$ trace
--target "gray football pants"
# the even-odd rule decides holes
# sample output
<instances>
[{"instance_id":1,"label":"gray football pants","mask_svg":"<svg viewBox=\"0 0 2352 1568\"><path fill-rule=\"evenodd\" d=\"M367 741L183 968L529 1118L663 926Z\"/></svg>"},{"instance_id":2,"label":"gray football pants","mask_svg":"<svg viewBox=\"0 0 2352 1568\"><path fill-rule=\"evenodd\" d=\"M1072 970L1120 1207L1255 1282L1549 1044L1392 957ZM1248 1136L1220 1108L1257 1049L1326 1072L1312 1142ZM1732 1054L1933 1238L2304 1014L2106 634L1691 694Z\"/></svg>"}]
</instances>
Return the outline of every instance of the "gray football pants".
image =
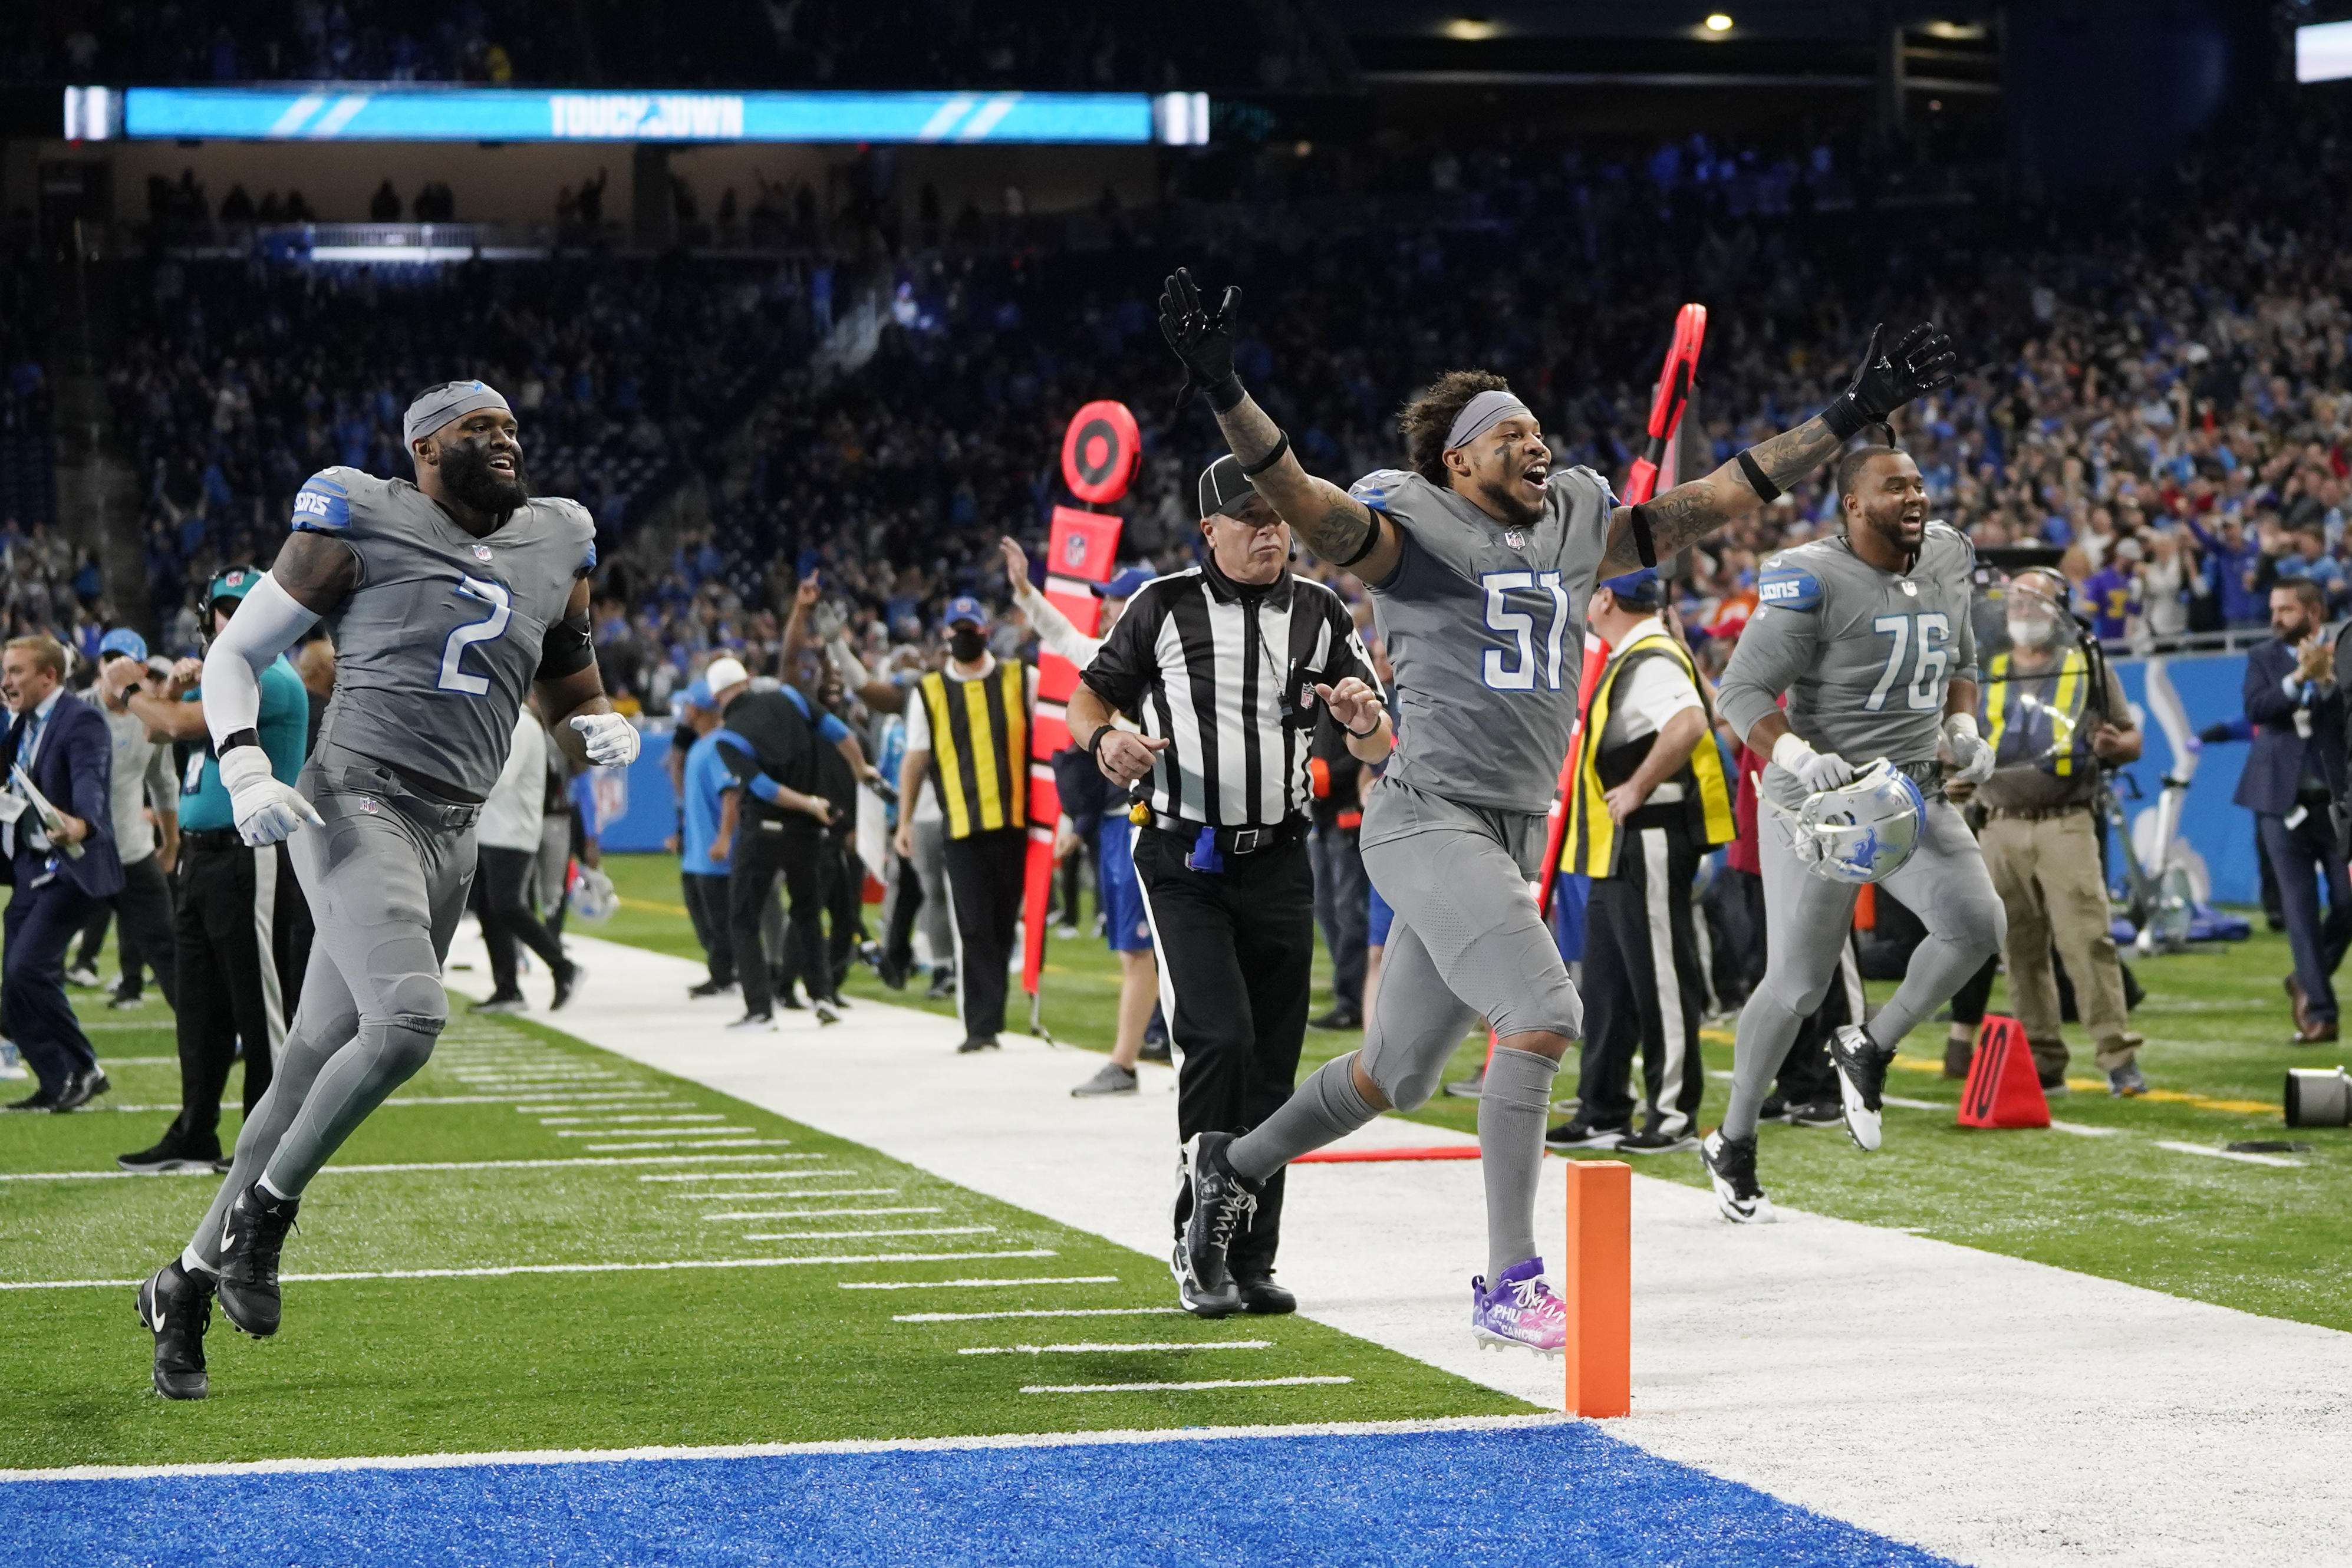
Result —
<instances>
[{"instance_id":1,"label":"gray football pants","mask_svg":"<svg viewBox=\"0 0 2352 1568\"><path fill-rule=\"evenodd\" d=\"M1768 957L1765 976L1743 1007L1737 1026L1733 1084L1721 1131L1731 1139L1753 1136L1762 1102L1803 1021L1821 1005L1836 973L1851 931L1858 888L1815 876L1790 847L1786 826L1767 807L1759 822L1759 843L1766 914ZM1921 918L1927 931L1895 993L1866 1026L1873 1041L1890 1048L1958 991L2005 942L2006 918L1978 846L1957 808L1939 796L1927 805L1927 834L1907 863L1881 885Z\"/></svg>"},{"instance_id":2,"label":"gray football pants","mask_svg":"<svg viewBox=\"0 0 2352 1568\"><path fill-rule=\"evenodd\" d=\"M220 1228L234 1197L265 1174L275 1191L297 1196L360 1122L427 1060L448 1014L439 970L466 904L476 859L473 827L479 807L432 801L414 792L384 765L323 742L298 785L325 820L323 828L304 825L288 841L289 851L313 914L317 931L299 1003L267 1094L243 1125L231 1170L190 1244L202 1260L217 1262Z\"/></svg>"}]
</instances>

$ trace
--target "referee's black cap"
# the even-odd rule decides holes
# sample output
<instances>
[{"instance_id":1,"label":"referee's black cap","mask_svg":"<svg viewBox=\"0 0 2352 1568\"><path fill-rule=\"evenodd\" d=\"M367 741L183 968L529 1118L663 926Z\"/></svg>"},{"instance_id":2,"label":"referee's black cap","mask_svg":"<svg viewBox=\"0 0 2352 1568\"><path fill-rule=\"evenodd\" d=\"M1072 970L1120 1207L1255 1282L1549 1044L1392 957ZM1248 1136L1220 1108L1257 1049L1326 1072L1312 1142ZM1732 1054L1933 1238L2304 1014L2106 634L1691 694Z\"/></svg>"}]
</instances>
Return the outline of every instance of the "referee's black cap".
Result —
<instances>
[{"instance_id":1,"label":"referee's black cap","mask_svg":"<svg viewBox=\"0 0 2352 1568\"><path fill-rule=\"evenodd\" d=\"M1218 458L1202 472L1199 481L1199 516L1203 519L1218 516L1235 516L1257 493L1244 474L1237 458L1228 454Z\"/></svg>"}]
</instances>

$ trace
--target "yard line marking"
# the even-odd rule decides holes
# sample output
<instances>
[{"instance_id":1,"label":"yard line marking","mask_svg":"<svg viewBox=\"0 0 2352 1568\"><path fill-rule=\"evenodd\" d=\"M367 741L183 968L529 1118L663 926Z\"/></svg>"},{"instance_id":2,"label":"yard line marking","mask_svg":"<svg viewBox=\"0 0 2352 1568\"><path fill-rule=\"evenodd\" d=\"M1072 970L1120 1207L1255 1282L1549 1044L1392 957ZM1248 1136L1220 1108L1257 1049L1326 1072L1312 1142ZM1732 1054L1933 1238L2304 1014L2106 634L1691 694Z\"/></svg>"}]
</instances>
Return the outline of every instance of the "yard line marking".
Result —
<instances>
[{"instance_id":1,"label":"yard line marking","mask_svg":"<svg viewBox=\"0 0 2352 1568\"><path fill-rule=\"evenodd\" d=\"M677 1179L682 1181L701 1180L746 1179L775 1181L854 1177L861 1173L854 1171L819 1168L781 1172L750 1172L729 1173L713 1173L709 1176L681 1175ZM675 1198L705 1201L767 1196L785 1196L797 1195L788 1193L767 1194L715 1191L709 1193L664 1194ZM824 1158L828 1156L811 1154L793 1158Z\"/></svg>"},{"instance_id":2,"label":"yard line marking","mask_svg":"<svg viewBox=\"0 0 2352 1568\"><path fill-rule=\"evenodd\" d=\"M789 1240L870 1238L892 1237L968 1235L994 1233L996 1226L982 1225L962 1226L781 1233L747 1233L741 1240Z\"/></svg>"},{"instance_id":3,"label":"yard line marking","mask_svg":"<svg viewBox=\"0 0 2352 1568\"><path fill-rule=\"evenodd\" d=\"M953 1313L919 1313L894 1315L891 1321L898 1322L941 1322L1037 1318L1101 1317L1123 1315L1160 1315L1182 1313L1184 1309L1170 1306L1150 1306L1135 1308L1017 1310L989 1312Z\"/></svg>"},{"instance_id":4,"label":"yard line marking","mask_svg":"<svg viewBox=\"0 0 2352 1568\"><path fill-rule=\"evenodd\" d=\"M943 1213L942 1206L898 1206L824 1208L806 1210L729 1211L709 1214L702 1216L705 1222L736 1221L788 1218L898 1215L932 1215Z\"/></svg>"},{"instance_id":5,"label":"yard line marking","mask_svg":"<svg viewBox=\"0 0 2352 1568\"><path fill-rule=\"evenodd\" d=\"M2236 1152L2175 1141L2157 1140L2154 1146L2165 1150L2239 1163L2278 1168L2304 1168L2305 1161L2267 1154Z\"/></svg>"},{"instance_id":6,"label":"yard line marking","mask_svg":"<svg viewBox=\"0 0 2352 1568\"><path fill-rule=\"evenodd\" d=\"M1070 1385L1026 1385L1019 1391L1025 1394L1190 1391L1257 1387L1346 1384L1355 1381L1349 1376L1323 1375L1244 1380L1215 1380L1187 1382L1160 1382Z\"/></svg>"},{"instance_id":7,"label":"yard line marking","mask_svg":"<svg viewBox=\"0 0 2352 1568\"><path fill-rule=\"evenodd\" d=\"M444 1171L643 1165L748 1161L784 1160L827 1157L814 1154L671 1154L615 1158L556 1158L467 1162L420 1162L324 1167L320 1174L390 1173ZM33 1173L0 1173L0 1181L38 1181L102 1179L147 1179L153 1173L116 1170ZM761 1179L783 1179L787 1173L747 1172L742 1175ZM709 1173L676 1175L675 1180L707 1180ZM205 1170L171 1173L217 1175ZM789 1139L753 1142L789 1143Z\"/></svg>"},{"instance_id":8,"label":"yard line marking","mask_svg":"<svg viewBox=\"0 0 2352 1568\"><path fill-rule=\"evenodd\" d=\"M842 1289L888 1290L917 1289L1008 1287L1032 1285L1118 1283L1117 1276L1085 1276L1081 1277L1041 1277L1013 1279L970 1279L931 1281L839 1282Z\"/></svg>"},{"instance_id":9,"label":"yard line marking","mask_svg":"<svg viewBox=\"0 0 2352 1568\"><path fill-rule=\"evenodd\" d=\"M722 1121L728 1119L726 1113L690 1114L680 1112L613 1115L598 1113L539 1118L541 1126L576 1125L592 1121L609 1128L634 1123L677 1123Z\"/></svg>"},{"instance_id":10,"label":"yard line marking","mask_svg":"<svg viewBox=\"0 0 2352 1568\"><path fill-rule=\"evenodd\" d=\"M1273 1347L1273 1341L1246 1340L1233 1342L1183 1342L1125 1343L1083 1342L1040 1345L1020 1344L1009 1346L960 1348L956 1353L965 1355L1070 1353L1096 1353L1262 1350Z\"/></svg>"},{"instance_id":11,"label":"yard line marking","mask_svg":"<svg viewBox=\"0 0 2352 1568\"><path fill-rule=\"evenodd\" d=\"M591 1129L569 1129L554 1132L558 1138L585 1138L616 1136L646 1137L667 1137L657 1128L625 1131L619 1128L606 1127ZM677 1136L709 1134L751 1134L759 1130L747 1127L721 1126L681 1129Z\"/></svg>"},{"instance_id":12,"label":"yard line marking","mask_svg":"<svg viewBox=\"0 0 2352 1568\"><path fill-rule=\"evenodd\" d=\"M801 1173L753 1171L649 1174L637 1177L640 1182L663 1183L732 1180L769 1180L795 1179ZM836 1156L820 1152L802 1152L791 1154L749 1157L789 1161L829 1159Z\"/></svg>"},{"instance_id":13,"label":"yard line marking","mask_svg":"<svg viewBox=\"0 0 2352 1568\"><path fill-rule=\"evenodd\" d=\"M110 1056L104 1059L103 1066L109 1068L134 1065L178 1065L178 1057L152 1056L148 1057L124 1057ZM86 1031L94 1026L86 1024L82 1026Z\"/></svg>"},{"instance_id":14,"label":"yard line marking","mask_svg":"<svg viewBox=\"0 0 2352 1568\"><path fill-rule=\"evenodd\" d=\"M1564 1425L1575 1419L1556 1411L1518 1415L1444 1417L1412 1420L1171 1428L887 1439L849 1439L748 1445L459 1453L121 1466L87 1465L42 1469L0 1470L0 1483L76 1481L283 1474L327 1474L365 1470L405 1470L776 1458L802 1455L965 1451L988 1449L1118 1446L1254 1439L1502 1430Z\"/></svg>"},{"instance_id":15,"label":"yard line marking","mask_svg":"<svg viewBox=\"0 0 2352 1568\"><path fill-rule=\"evenodd\" d=\"M2126 1136L2125 1129L2089 1125L2053 1119L2048 1125L2053 1130L2079 1136L2095 1137Z\"/></svg>"},{"instance_id":16,"label":"yard line marking","mask_svg":"<svg viewBox=\"0 0 2352 1568\"><path fill-rule=\"evenodd\" d=\"M551 1264L459 1268L280 1275L281 1281L290 1283L480 1278L618 1271L663 1271L798 1266L822 1266L1013 1258L1045 1258L1057 1255L1048 1248L975 1252L900 1253L625 1263ZM0 1291L90 1288L135 1288L140 1280L0 1281Z\"/></svg>"},{"instance_id":17,"label":"yard line marking","mask_svg":"<svg viewBox=\"0 0 2352 1568\"><path fill-rule=\"evenodd\" d=\"M1951 1104L1902 1098L1882 1094L1882 1104L1899 1108L1929 1110L1943 1110L1954 1109Z\"/></svg>"},{"instance_id":18,"label":"yard line marking","mask_svg":"<svg viewBox=\"0 0 2352 1568\"><path fill-rule=\"evenodd\" d=\"M604 1152L628 1152L673 1148L698 1149L705 1148L740 1148L760 1146L765 1144L788 1144L792 1140L779 1139L731 1138L709 1141L681 1142L672 1140L593 1144L584 1145L591 1151Z\"/></svg>"},{"instance_id":19,"label":"yard line marking","mask_svg":"<svg viewBox=\"0 0 2352 1568\"><path fill-rule=\"evenodd\" d=\"M605 1097L562 1097L506 1095L490 1097L514 1102L514 1109L520 1113L529 1114L585 1109L627 1109L633 1107L655 1108L666 1103L677 1102L691 1108L697 1102L677 1100L667 1093Z\"/></svg>"},{"instance_id":20,"label":"yard line marking","mask_svg":"<svg viewBox=\"0 0 2352 1568\"><path fill-rule=\"evenodd\" d=\"M763 1200L881 1195L894 1195L900 1190L894 1187L870 1187L859 1189L811 1189L751 1193L724 1191L706 1193L678 1193L657 1194L672 1201L688 1201L706 1204L714 1201L735 1202ZM823 1175L845 1175L852 1173L816 1172L808 1173ZM799 1173L777 1173L779 1178Z\"/></svg>"},{"instance_id":21,"label":"yard line marking","mask_svg":"<svg viewBox=\"0 0 2352 1568\"><path fill-rule=\"evenodd\" d=\"M506 1094L395 1097L378 1102L383 1105L400 1107L457 1105L510 1104L516 1097ZM180 1106L163 1104L109 1104L89 1106L90 1110L126 1112L151 1112L180 1110Z\"/></svg>"}]
</instances>

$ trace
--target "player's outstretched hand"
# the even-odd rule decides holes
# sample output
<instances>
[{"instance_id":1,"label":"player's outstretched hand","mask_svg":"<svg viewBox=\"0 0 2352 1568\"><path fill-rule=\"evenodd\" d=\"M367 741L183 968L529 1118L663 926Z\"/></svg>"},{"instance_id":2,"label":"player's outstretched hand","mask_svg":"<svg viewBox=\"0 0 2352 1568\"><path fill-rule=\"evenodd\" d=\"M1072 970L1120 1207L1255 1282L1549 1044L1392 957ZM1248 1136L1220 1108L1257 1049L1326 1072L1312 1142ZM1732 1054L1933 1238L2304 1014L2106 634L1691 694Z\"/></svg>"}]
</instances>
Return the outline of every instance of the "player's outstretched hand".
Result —
<instances>
[{"instance_id":1,"label":"player's outstretched hand","mask_svg":"<svg viewBox=\"0 0 2352 1568\"><path fill-rule=\"evenodd\" d=\"M1821 752L1792 732L1783 734L1774 744L1770 760L1810 795L1847 784L1854 777L1856 769L1835 752Z\"/></svg>"},{"instance_id":2,"label":"player's outstretched hand","mask_svg":"<svg viewBox=\"0 0 2352 1568\"><path fill-rule=\"evenodd\" d=\"M1166 279L1160 302L1160 324L1164 338L1186 369L1186 377L1177 395L1176 407L1181 409L1195 389L1202 391L1214 411L1224 412L1241 401L1242 388L1232 364L1237 324L1238 287L1227 287L1214 310L1208 310L1188 268L1181 268Z\"/></svg>"},{"instance_id":3,"label":"player's outstretched hand","mask_svg":"<svg viewBox=\"0 0 2352 1568\"><path fill-rule=\"evenodd\" d=\"M584 748L591 763L597 766L626 766L639 755L641 742L637 731L625 717L616 713L606 712L575 716L570 721L572 727L583 736Z\"/></svg>"},{"instance_id":4,"label":"player's outstretched hand","mask_svg":"<svg viewBox=\"0 0 2352 1568\"><path fill-rule=\"evenodd\" d=\"M1866 425L1884 422L1895 410L1951 380L1957 359L1949 338L1931 322L1921 322L1906 331L1890 347L1885 346L1888 330L1881 322L1874 331L1848 388L1824 412L1823 416L1841 440L1848 439Z\"/></svg>"},{"instance_id":5,"label":"player's outstretched hand","mask_svg":"<svg viewBox=\"0 0 2352 1568\"><path fill-rule=\"evenodd\" d=\"M1948 717L1944 725L1946 743L1948 749L1954 772L1948 782L1973 786L1985 781L1994 772L1995 750L1978 732L1974 715L1967 713L1955 713Z\"/></svg>"},{"instance_id":6,"label":"player's outstretched hand","mask_svg":"<svg viewBox=\"0 0 2352 1568\"><path fill-rule=\"evenodd\" d=\"M235 746L218 760L223 783L230 792L233 816L242 841L252 847L285 841L305 823L323 826L323 819L310 804L292 787L274 778L267 753L257 744Z\"/></svg>"}]
</instances>

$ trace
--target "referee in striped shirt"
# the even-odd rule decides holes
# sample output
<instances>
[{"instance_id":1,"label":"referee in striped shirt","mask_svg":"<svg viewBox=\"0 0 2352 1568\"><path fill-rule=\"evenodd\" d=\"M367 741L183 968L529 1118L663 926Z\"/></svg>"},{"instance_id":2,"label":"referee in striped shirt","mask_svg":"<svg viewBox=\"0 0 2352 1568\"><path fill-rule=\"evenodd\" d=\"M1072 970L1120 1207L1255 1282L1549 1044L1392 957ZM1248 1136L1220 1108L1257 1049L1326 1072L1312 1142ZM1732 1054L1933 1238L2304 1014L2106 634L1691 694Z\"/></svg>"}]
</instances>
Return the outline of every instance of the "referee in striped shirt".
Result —
<instances>
[{"instance_id":1,"label":"referee in striped shirt","mask_svg":"<svg viewBox=\"0 0 2352 1568\"><path fill-rule=\"evenodd\" d=\"M1199 498L1204 547L1200 566L1158 578L1137 592L1068 702L1069 733L1117 785L1144 784L1133 852L1154 941L1171 1043L1179 1055L1179 1140L1206 1131L1243 1132L1283 1103L1293 1089L1309 1005L1314 933L1313 880L1305 842L1310 798L1308 762L1318 714L1327 706L1356 756L1373 763L1388 756L1393 739L1377 677L1345 605L1328 587L1289 573L1290 531L1228 455L1202 474ZM1279 1172L1267 1182L1248 1231L1228 1251L1232 1283L1216 1295L1183 1297L1186 1308L1205 1316L1292 1311L1294 1298L1271 1281L1283 1192ZM1121 711L1140 724L1140 735L1111 726Z\"/></svg>"}]
</instances>

